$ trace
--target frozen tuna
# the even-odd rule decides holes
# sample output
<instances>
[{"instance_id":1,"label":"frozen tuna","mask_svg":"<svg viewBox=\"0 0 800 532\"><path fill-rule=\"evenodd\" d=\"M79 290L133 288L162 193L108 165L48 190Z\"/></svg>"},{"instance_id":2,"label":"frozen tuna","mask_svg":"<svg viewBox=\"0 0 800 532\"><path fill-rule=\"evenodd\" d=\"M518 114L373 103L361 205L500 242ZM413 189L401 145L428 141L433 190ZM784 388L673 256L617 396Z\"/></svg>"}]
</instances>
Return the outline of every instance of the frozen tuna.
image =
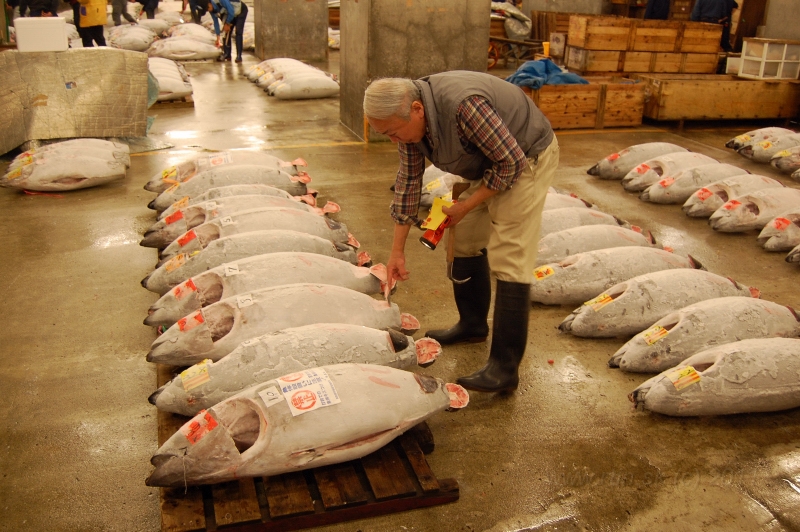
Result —
<instances>
[{"instance_id":1,"label":"frozen tuna","mask_svg":"<svg viewBox=\"0 0 800 532\"><path fill-rule=\"evenodd\" d=\"M789 188L767 188L732 199L714 212L709 219L709 223L714 230L722 232L744 232L752 230L761 230L770 220L791 209L800 207L800 190Z\"/></svg>"},{"instance_id":2,"label":"frozen tuna","mask_svg":"<svg viewBox=\"0 0 800 532\"><path fill-rule=\"evenodd\" d=\"M800 206L797 208L787 212L773 219L765 225L758 237L758 242L768 251L783 251L790 250L800 244Z\"/></svg>"},{"instance_id":3,"label":"frozen tuna","mask_svg":"<svg viewBox=\"0 0 800 532\"><path fill-rule=\"evenodd\" d=\"M38 191L64 191L80 189L106 184L124 178L126 174L126 165L120 162L80 155L56 156L52 157L44 156L31 164L17 167L4 175L0 182L0 186Z\"/></svg>"},{"instance_id":4,"label":"frozen tuna","mask_svg":"<svg viewBox=\"0 0 800 532\"><path fill-rule=\"evenodd\" d=\"M792 249L789 253L785 259L786 262L793 263L800 263L800 244L798 246Z\"/></svg>"},{"instance_id":5,"label":"frozen tuna","mask_svg":"<svg viewBox=\"0 0 800 532\"><path fill-rule=\"evenodd\" d=\"M673 178L681 171L698 166L719 163L716 160L702 154L689 152L681 152L658 156L647 161L637 166L627 174L622 180L623 187L628 191L642 191L663 179Z\"/></svg>"},{"instance_id":6,"label":"frozen tuna","mask_svg":"<svg viewBox=\"0 0 800 532\"><path fill-rule=\"evenodd\" d=\"M550 234L540 239L538 250L537 265L543 265L558 262L574 254L601 249L632 246L653 247L657 245L649 231L643 234L640 229L635 230L609 225L591 225L571 228Z\"/></svg>"},{"instance_id":7,"label":"frozen tuna","mask_svg":"<svg viewBox=\"0 0 800 532\"><path fill-rule=\"evenodd\" d=\"M204 43L187 36L182 36L153 41L147 51L148 57L159 57L176 61L181 61L211 59L218 57L220 53L219 49L212 44Z\"/></svg>"},{"instance_id":8,"label":"frozen tuna","mask_svg":"<svg viewBox=\"0 0 800 532\"><path fill-rule=\"evenodd\" d=\"M111 47L140 52L146 52L158 35L150 29L142 26L125 24L108 29L108 43Z\"/></svg>"},{"instance_id":9,"label":"frozen tuna","mask_svg":"<svg viewBox=\"0 0 800 532\"><path fill-rule=\"evenodd\" d=\"M249 196L258 195L271 196L302 201L311 206L316 206L316 198L310 194L303 196L293 196L283 190L267 185L251 184L249 185L232 185L228 186L211 188L193 197L185 196L165 209L159 212L158 218L162 219L180 209L200 203L236 196Z\"/></svg>"},{"instance_id":10,"label":"frozen tuna","mask_svg":"<svg viewBox=\"0 0 800 532\"><path fill-rule=\"evenodd\" d=\"M738 150L746 146L772 138L787 135L794 134L794 131L788 129L776 127L769 127L755 130L739 135L728 141L725 145L728 148Z\"/></svg>"},{"instance_id":11,"label":"frozen tuna","mask_svg":"<svg viewBox=\"0 0 800 532\"><path fill-rule=\"evenodd\" d=\"M207 222L246 211L265 208L275 208L294 209L319 215L340 212L338 205L329 203L322 209L314 207L302 202L277 196L259 195L235 196L200 203L177 210L153 224L144 234L144 241L148 247L164 247L189 230Z\"/></svg>"},{"instance_id":12,"label":"frozen tuna","mask_svg":"<svg viewBox=\"0 0 800 532\"><path fill-rule=\"evenodd\" d=\"M593 208L592 204L573 195L564 194L558 193L548 192L546 196L545 203L543 209L544 211L565 208Z\"/></svg>"},{"instance_id":13,"label":"frozen tuna","mask_svg":"<svg viewBox=\"0 0 800 532\"><path fill-rule=\"evenodd\" d=\"M640 332L618 350L609 361L609 366L632 372L657 373L671 368L690 356L711 347L745 339L779 337L800 337L800 319L792 308L768 301L747 297L724 297L702 301L683 308L669 314L644 331Z\"/></svg>"},{"instance_id":14,"label":"frozen tuna","mask_svg":"<svg viewBox=\"0 0 800 532\"><path fill-rule=\"evenodd\" d=\"M248 184L262 184L283 190L293 196L304 196L307 192L306 183L311 180L305 173L294 177L280 170L252 165L241 165L238 169L246 169L246 172L231 171L231 167L222 167L201 172L184 182L174 184L155 198L148 206L158 211L162 211L177 201L185 197L193 197L201 194L210 189L224 186Z\"/></svg>"},{"instance_id":15,"label":"frozen tuna","mask_svg":"<svg viewBox=\"0 0 800 532\"><path fill-rule=\"evenodd\" d=\"M207 358L216 361L229 353L243 341L283 329L318 323L345 323L381 329L392 328L413 331L419 327L418 321L410 315L401 315L398 306L346 288L329 285L305 283L272 287L228 298L215 303L182 318L154 341L147 357L147 361L172 365L188 365L197 363Z\"/></svg>"},{"instance_id":16,"label":"frozen tuna","mask_svg":"<svg viewBox=\"0 0 800 532\"><path fill-rule=\"evenodd\" d=\"M724 179L701 188L694 193L687 199L682 208L685 214L692 217L708 217L730 200L739 196L767 188L784 187L782 183L774 179L760 175L752 174L744 174Z\"/></svg>"},{"instance_id":17,"label":"frozen tuna","mask_svg":"<svg viewBox=\"0 0 800 532\"><path fill-rule=\"evenodd\" d=\"M382 284L386 282L386 267L379 264L371 268L359 267L336 258L318 254L298 252L283 252L258 255L233 262L229 262L192 277L170 290L151 306L144 325L170 326L183 317L201 308L236 295L279 285L314 282L345 287L366 294L376 294L384 292Z\"/></svg>"},{"instance_id":18,"label":"frozen tuna","mask_svg":"<svg viewBox=\"0 0 800 532\"><path fill-rule=\"evenodd\" d=\"M563 321L559 327L562 331L585 337L616 337L633 335L640 332L668 314L694 303L709 299L729 296L760 297L757 289L744 286L730 279L697 269L672 269L638 276L618 284L604 291L596 297L586 302Z\"/></svg>"},{"instance_id":19,"label":"frozen tuna","mask_svg":"<svg viewBox=\"0 0 800 532\"><path fill-rule=\"evenodd\" d=\"M146 190L161 193L176 183L182 183L205 171L213 169L221 170L239 166L249 166L245 169L239 169L239 171L252 171L251 166L259 166L265 169L279 170L289 175L296 176L304 174L303 168L308 165L301 158L291 162L287 162L275 157L261 152L239 151L224 151L210 154L199 155L177 164L169 166L152 176L145 186ZM218 178L222 177L225 173L218 173Z\"/></svg>"},{"instance_id":20,"label":"frozen tuna","mask_svg":"<svg viewBox=\"0 0 800 532\"><path fill-rule=\"evenodd\" d=\"M70 146L69 143L57 143L52 145L48 145L45 149L35 149L29 150L15 157L7 169L7 173L21 167L33 164L47 164L48 159L56 158L66 160L72 159L76 157L91 157L112 162L123 163L126 167L130 167L130 157L127 145L120 145L125 149L109 149L104 146L96 146L91 144L77 148Z\"/></svg>"},{"instance_id":21,"label":"frozen tuna","mask_svg":"<svg viewBox=\"0 0 800 532\"><path fill-rule=\"evenodd\" d=\"M717 163L699 166L684 170L671 177L662 179L645 190L640 195L640 199L654 203L665 204L683 203L695 192L706 185L714 183L722 179L747 173L746 171L732 165Z\"/></svg>"},{"instance_id":22,"label":"frozen tuna","mask_svg":"<svg viewBox=\"0 0 800 532\"><path fill-rule=\"evenodd\" d=\"M74 154L81 154L84 150L91 149L102 149L106 151L114 152L118 158L124 155L129 155L130 151L129 146L123 143L91 138L77 138L68 140L56 142L29 149L16 156L12 162L12 165L20 160L25 159L33 155L50 151L67 151ZM126 166L130 163L129 157Z\"/></svg>"},{"instance_id":23,"label":"frozen tuna","mask_svg":"<svg viewBox=\"0 0 800 532\"><path fill-rule=\"evenodd\" d=\"M772 156L770 162L771 166L784 173L792 173L800 169L800 146L795 146L795 147L785 150L780 151Z\"/></svg>"},{"instance_id":24,"label":"frozen tuna","mask_svg":"<svg viewBox=\"0 0 800 532\"><path fill-rule=\"evenodd\" d=\"M342 363L355 363L374 364L404 369L417 365L426 366L432 363L441 352L441 346L432 338L423 338L416 342L412 338L394 330L384 331L356 325L321 323L279 331L245 341L218 362L204 361L186 370L152 394L148 400L160 410L191 416L249 387L291 373L307 370L326 365Z\"/></svg>"},{"instance_id":25,"label":"frozen tuna","mask_svg":"<svg viewBox=\"0 0 800 532\"><path fill-rule=\"evenodd\" d=\"M654 142L634 145L612 154L603 159L587 171L588 174L596 176L602 179L608 179L619 180L623 178L634 168L640 164L659 156L679 152L687 152L685 148L670 143Z\"/></svg>"},{"instance_id":26,"label":"frozen tuna","mask_svg":"<svg viewBox=\"0 0 800 532\"><path fill-rule=\"evenodd\" d=\"M661 249L635 246L609 248L579 253L566 258L560 262L539 267L534 272L530 293L532 301L552 305L581 304L617 284L637 276L657 271L678 268L703 268L690 256L685 258Z\"/></svg>"},{"instance_id":27,"label":"frozen tuna","mask_svg":"<svg viewBox=\"0 0 800 532\"><path fill-rule=\"evenodd\" d=\"M630 227L627 223L611 215L592 209L573 207L547 210L543 211L540 236L543 237L549 234L571 228L589 225L604 225Z\"/></svg>"},{"instance_id":28,"label":"frozen tuna","mask_svg":"<svg viewBox=\"0 0 800 532\"><path fill-rule=\"evenodd\" d=\"M783 338L749 339L713 347L689 357L678 365L650 379L635 389L629 396L634 405L658 413L675 416L699 416L778 411L800 406L800 381L797 377L800 372L800 340Z\"/></svg>"},{"instance_id":29,"label":"frozen tuna","mask_svg":"<svg viewBox=\"0 0 800 532\"><path fill-rule=\"evenodd\" d=\"M145 482L150 486L182 486L190 484L208 484L248 477L270 476L343 462L360 458L382 447L407 430L438 412L451 408L460 408L468 403L468 395L462 387L429 377L393 368L359 364L339 364L297 372L252 387L196 415L163 444L151 459L155 469Z\"/></svg>"},{"instance_id":30,"label":"frozen tuna","mask_svg":"<svg viewBox=\"0 0 800 532\"><path fill-rule=\"evenodd\" d=\"M211 241L232 235L261 230L293 230L332 240L337 242L348 243L357 249L358 243L347 231L346 226L331 219L313 214L292 209L274 208L265 208L239 212L231 215L211 220L198 226L183 234L165 248L161 256L164 261L180 253L190 253L205 248ZM143 240L142 245L151 245Z\"/></svg>"},{"instance_id":31,"label":"frozen tuna","mask_svg":"<svg viewBox=\"0 0 800 532\"><path fill-rule=\"evenodd\" d=\"M756 162L763 163L769 163L772 157L776 154L784 150L798 146L800 146L800 134L791 134L772 138L750 145L741 148L737 150L739 154Z\"/></svg>"},{"instance_id":32,"label":"frozen tuna","mask_svg":"<svg viewBox=\"0 0 800 532\"><path fill-rule=\"evenodd\" d=\"M281 252L303 252L314 253L337 258L352 264L364 265L370 261L365 252L357 254L352 247L308 234L292 231L267 230L250 232L214 240L200 252L191 254L179 254L158 267L141 282L142 286L149 290L162 295L178 284L198 274L226 263L240 260L257 255Z\"/></svg>"}]
</instances>

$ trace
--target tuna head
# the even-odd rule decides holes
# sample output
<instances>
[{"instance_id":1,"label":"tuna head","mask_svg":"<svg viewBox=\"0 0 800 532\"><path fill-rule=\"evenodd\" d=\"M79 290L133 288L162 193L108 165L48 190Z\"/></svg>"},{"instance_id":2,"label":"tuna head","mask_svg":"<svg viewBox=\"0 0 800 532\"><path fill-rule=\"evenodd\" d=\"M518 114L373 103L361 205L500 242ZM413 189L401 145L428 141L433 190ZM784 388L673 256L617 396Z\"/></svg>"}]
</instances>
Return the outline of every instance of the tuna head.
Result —
<instances>
[{"instance_id":1,"label":"tuna head","mask_svg":"<svg viewBox=\"0 0 800 532\"><path fill-rule=\"evenodd\" d=\"M160 255L160 260L155 267L159 267L171 258L179 254L190 254L196 251L200 251L206 248L210 242L220 239L220 228L217 224L211 223L206 223L182 234L165 248Z\"/></svg>"},{"instance_id":2,"label":"tuna head","mask_svg":"<svg viewBox=\"0 0 800 532\"><path fill-rule=\"evenodd\" d=\"M620 283L611 288L607 291L588 301L584 302L582 306L574 310L570 315L566 317L558 327L561 332L572 332L573 325L576 319L587 307L593 309L598 309L623 295L628 288L627 283Z\"/></svg>"},{"instance_id":3,"label":"tuna head","mask_svg":"<svg viewBox=\"0 0 800 532\"><path fill-rule=\"evenodd\" d=\"M235 310L228 305L220 304L198 311L183 318L172 326L153 342L151 349L147 356L147 361L177 365L191 365L204 358L204 354L213 351L214 343L225 337L233 329L235 322Z\"/></svg>"},{"instance_id":4,"label":"tuna head","mask_svg":"<svg viewBox=\"0 0 800 532\"><path fill-rule=\"evenodd\" d=\"M757 239L759 243L768 251L783 251L790 250L794 247L800 244L800 213L789 213L775 218L768 223L762 230Z\"/></svg>"},{"instance_id":5,"label":"tuna head","mask_svg":"<svg viewBox=\"0 0 800 532\"><path fill-rule=\"evenodd\" d=\"M734 199L727 202L713 213L709 219L709 224L714 230L722 232L742 232L755 229L760 229L758 218L760 214L760 208L753 200L747 200L741 201Z\"/></svg>"},{"instance_id":6,"label":"tuna head","mask_svg":"<svg viewBox=\"0 0 800 532\"><path fill-rule=\"evenodd\" d=\"M663 173L663 169L661 165L656 163L651 162L651 164L643 163L631 170L622 180L622 184L625 190L632 192L641 192L659 180Z\"/></svg>"},{"instance_id":7,"label":"tuna head","mask_svg":"<svg viewBox=\"0 0 800 532\"><path fill-rule=\"evenodd\" d=\"M156 468L146 480L148 486L180 487L189 484L211 483L217 480L235 477L236 470L247 457L248 452L259 439L267 446L270 438L270 428L259 404L247 398L239 398L219 403L210 411L203 410L177 431L151 458L151 462Z\"/></svg>"},{"instance_id":8,"label":"tuna head","mask_svg":"<svg viewBox=\"0 0 800 532\"><path fill-rule=\"evenodd\" d=\"M178 210L172 214L156 222L144 233L144 238L139 244L144 247L159 248L164 248L187 231L204 223L207 219L207 215L206 210L199 206L193 206Z\"/></svg>"},{"instance_id":9,"label":"tuna head","mask_svg":"<svg viewBox=\"0 0 800 532\"><path fill-rule=\"evenodd\" d=\"M184 316L221 300L224 290L222 278L215 272L206 272L197 276L193 277L174 287L151 306L148 312L148 316L144 321L144 325L155 326L172 326L175 322L175 316Z\"/></svg>"},{"instance_id":10,"label":"tuna head","mask_svg":"<svg viewBox=\"0 0 800 532\"><path fill-rule=\"evenodd\" d=\"M609 368L618 368L630 372L641 372L645 373L659 371L655 368L660 367L662 358L669 353L669 347L666 348L666 352L658 349L660 345L656 342L660 337L675 328L681 322L681 313L673 312L661 319L651 328L638 334L612 355L608 362ZM645 355L641 356L643 351Z\"/></svg>"}]
</instances>

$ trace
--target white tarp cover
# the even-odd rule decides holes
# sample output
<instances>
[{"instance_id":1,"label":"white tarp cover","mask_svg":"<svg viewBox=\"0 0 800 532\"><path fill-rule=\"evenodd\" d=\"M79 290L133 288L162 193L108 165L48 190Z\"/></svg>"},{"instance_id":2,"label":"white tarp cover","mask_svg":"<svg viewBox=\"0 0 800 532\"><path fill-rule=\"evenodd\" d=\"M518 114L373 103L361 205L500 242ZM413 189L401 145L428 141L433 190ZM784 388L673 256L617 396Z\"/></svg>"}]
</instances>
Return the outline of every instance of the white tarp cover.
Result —
<instances>
[{"instance_id":1,"label":"white tarp cover","mask_svg":"<svg viewBox=\"0 0 800 532\"><path fill-rule=\"evenodd\" d=\"M30 140L85 137L123 137L142 136L146 135L148 94L147 75L147 55L143 53L107 48L73 49L62 52L21 53L14 50L3 51L0 55L0 109L4 124L0 131L0 154L4 154Z\"/></svg>"}]
</instances>

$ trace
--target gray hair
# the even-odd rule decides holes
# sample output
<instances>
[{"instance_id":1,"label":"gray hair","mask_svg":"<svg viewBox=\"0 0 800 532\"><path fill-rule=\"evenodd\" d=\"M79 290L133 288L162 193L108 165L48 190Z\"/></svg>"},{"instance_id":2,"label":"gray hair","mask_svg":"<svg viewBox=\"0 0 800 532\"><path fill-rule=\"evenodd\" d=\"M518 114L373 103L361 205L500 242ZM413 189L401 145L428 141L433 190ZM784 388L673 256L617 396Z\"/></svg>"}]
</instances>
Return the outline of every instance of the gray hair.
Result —
<instances>
[{"instance_id":1,"label":"gray hair","mask_svg":"<svg viewBox=\"0 0 800 532\"><path fill-rule=\"evenodd\" d=\"M373 81L367 88L364 96L363 109L366 117L382 120L395 116L407 121L410 117L411 104L415 101L421 101L420 91L411 79L403 78L383 78Z\"/></svg>"}]
</instances>

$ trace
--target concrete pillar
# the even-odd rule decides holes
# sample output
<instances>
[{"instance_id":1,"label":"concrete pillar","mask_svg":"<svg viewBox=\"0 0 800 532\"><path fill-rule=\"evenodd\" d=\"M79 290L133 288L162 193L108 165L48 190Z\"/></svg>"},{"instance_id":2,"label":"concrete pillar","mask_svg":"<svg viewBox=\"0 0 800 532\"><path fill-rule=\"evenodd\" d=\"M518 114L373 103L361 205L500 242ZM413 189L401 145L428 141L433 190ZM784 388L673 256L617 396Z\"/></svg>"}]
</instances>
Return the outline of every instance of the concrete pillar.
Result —
<instances>
[{"instance_id":1,"label":"concrete pillar","mask_svg":"<svg viewBox=\"0 0 800 532\"><path fill-rule=\"evenodd\" d=\"M459 70L486 71L490 18L490 0L341 0L340 28L341 32L340 75L341 82L340 105L340 121L363 140L376 137L366 129L362 108L364 91L372 80L382 77L399 77L416 78L444 71Z\"/></svg>"},{"instance_id":2,"label":"concrete pillar","mask_svg":"<svg viewBox=\"0 0 800 532\"><path fill-rule=\"evenodd\" d=\"M328 10L327 0L254 0L254 10L256 55L263 60L278 57L287 57L307 61L326 61L328 52L327 40Z\"/></svg>"}]
</instances>

